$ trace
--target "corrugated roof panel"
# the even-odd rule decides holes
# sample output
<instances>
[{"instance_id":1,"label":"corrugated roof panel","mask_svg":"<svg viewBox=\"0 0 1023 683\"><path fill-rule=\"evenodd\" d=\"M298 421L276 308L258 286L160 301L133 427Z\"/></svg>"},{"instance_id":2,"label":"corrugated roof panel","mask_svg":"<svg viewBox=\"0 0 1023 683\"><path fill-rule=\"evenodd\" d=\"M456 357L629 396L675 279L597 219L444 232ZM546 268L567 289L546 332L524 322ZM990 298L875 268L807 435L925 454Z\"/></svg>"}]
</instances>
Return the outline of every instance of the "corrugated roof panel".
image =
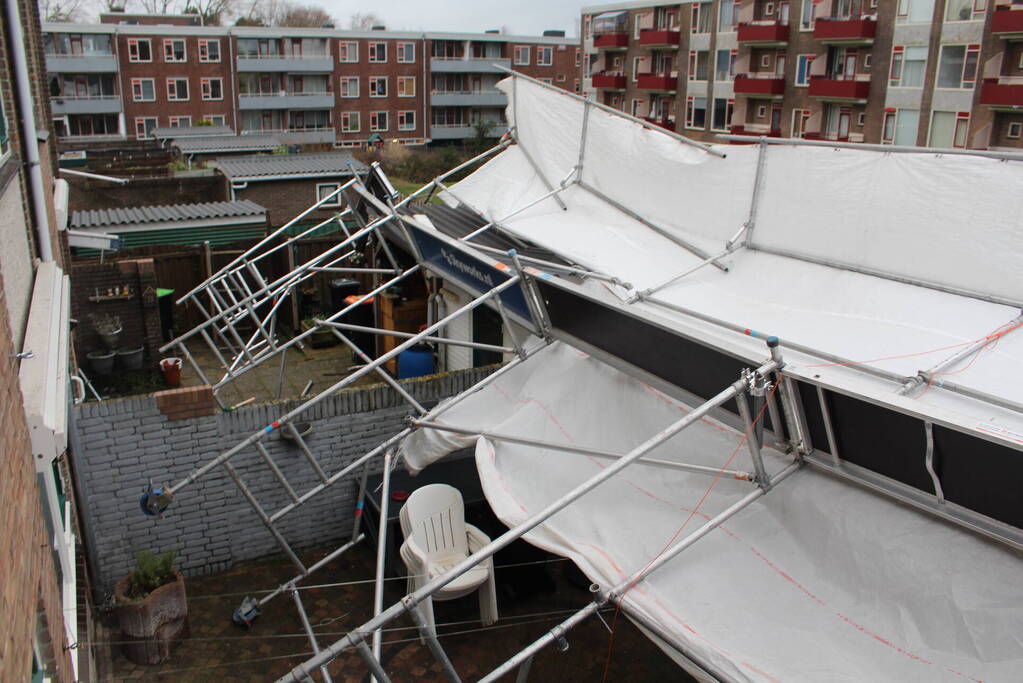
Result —
<instances>
[{"instance_id":1,"label":"corrugated roof panel","mask_svg":"<svg viewBox=\"0 0 1023 683\"><path fill-rule=\"evenodd\" d=\"M262 216L266 214L265 208L249 200L243 200L232 202L215 202L175 205L87 210L73 212L69 226L74 229L96 228L164 222L186 221L244 216Z\"/></svg>"},{"instance_id":2,"label":"corrugated roof panel","mask_svg":"<svg viewBox=\"0 0 1023 683\"><path fill-rule=\"evenodd\" d=\"M349 153L341 152L319 154L272 155L227 157L217 159L211 162L229 178L250 178L257 179L261 177L296 175L342 176L351 174L351 166L359 173L365 173L369 168Z\"/></svg>"}]
</instances>

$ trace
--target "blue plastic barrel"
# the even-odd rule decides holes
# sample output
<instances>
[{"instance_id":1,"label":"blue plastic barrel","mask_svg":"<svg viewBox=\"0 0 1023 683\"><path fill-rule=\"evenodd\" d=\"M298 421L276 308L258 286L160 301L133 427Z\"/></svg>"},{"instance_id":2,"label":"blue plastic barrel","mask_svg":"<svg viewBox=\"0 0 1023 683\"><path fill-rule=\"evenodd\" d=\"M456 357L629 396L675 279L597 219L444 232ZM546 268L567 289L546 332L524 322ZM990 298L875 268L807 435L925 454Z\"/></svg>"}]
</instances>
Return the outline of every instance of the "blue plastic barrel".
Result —
<instances>
[{"instance_id":1,"label":"blue plastic barrel","mask_svg":"<svg viewBox=\"0 0 1023 683\"><path fill-rule=\"evenodd\" d=\"M400 353L398 359L398 378L402 379L429 375L434 373L434 358L432 350L424 350L410 349Z\"/></svg>"}]
</instances>

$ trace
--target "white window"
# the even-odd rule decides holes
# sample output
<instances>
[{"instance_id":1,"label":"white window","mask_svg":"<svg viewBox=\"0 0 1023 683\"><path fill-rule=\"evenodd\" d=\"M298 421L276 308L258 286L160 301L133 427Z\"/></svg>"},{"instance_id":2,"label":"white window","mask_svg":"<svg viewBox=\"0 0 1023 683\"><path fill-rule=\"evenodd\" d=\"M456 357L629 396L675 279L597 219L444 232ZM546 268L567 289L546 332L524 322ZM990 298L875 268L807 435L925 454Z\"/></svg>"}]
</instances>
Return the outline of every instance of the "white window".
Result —
<instances>
[{"instance_id":1,"label":"white window","mask_svg":"<svg viewBox=\"0 0 1023 683\"><path fill-rule=\"evenodd\" d=\"M369 42L369 56L368 61L371 63L387 63L387 44L384 42Z\"/></svg>"},{"instance_id":2,"label":"white window","mask_svg":"<svg viewBox=\"0 0 1023 683\"><path fill-rule=\"evenodd\" d=\"M168 125L173 128L186 127L191 127L191 115L180 115L178 116L168 116Z\"/></svg>"},{"instance_id":3,"label":"white window","mask_svg":"<svg viewBox=\"0 0 1023 683\"><path fill-rule=\"evenodd\" d=\"M769 53L766 53L761 56L760 64L761 68L766 69L770 67L770 62L771 58Z\"/></svg>"},{"instance_id":4,"label":"white window","mask_svg":"<svg viewBox=\"0 0 1023 683\"><path fill-rule=\"evenodd\" d=\"M342 132L355 133L360 132L361 128L360 116L360 112L341 112L341 126Z\"/></svg>"},{"instance_id":5,"label":"white window","mask_svg":"<svg viewBox=\"0 0 1023 683\"><path fill-rule=\"evenodd\" d=\"M954 22L969 21L982 18L986 3L980 2L980 9L977 8L977 0L946 0L945 13L945 22Z\"/></svg>"},{"instance_id":6,"label":"white window","mask_svg":"<svg viewBox=\"0 0 1023 683\"><path fill-rule=\"evenodd\" d=\"M578 94L580 91L580 80L578 79L574 79L574 86L573 88L574 92Z\"/></svg>"},{"instance_id":7,"label":"white window","mask_svg":"<svg viewBox=\"0 0 1023 683\"><path fill-rule=\"evenodd\" d=\"M168 78L166 81L167 97L168 101L188 101L189 97L188 78Z\"/></svg>"},{"instance_id":8,"label":"white window","mask_svg":"<svg viewBox=\"0 0 1023 683\"><path fill-rule=\"evenodd\" d=\"M551 66L553 63L553 49L549 46L541 46L536 48L536 62L537 66Z\"/></svg>"},{"instance_id":9,"label":"white window","mask_svg":"<svg viewBox=\"0 0 1023 683\"><path fill-rule=\"evenodd\" d=\"M388 112L384 111L370 112L370 131L375 132L383 132L388 130Z\"/></svg>"},{"instance_id":10,"label":"white window","mask_svg":"<svg viewBox=\"0 0 1023 683\"><path fill-rule=\"evenodd\" d=\"M935 0L898 0L896 20L902 23L931 23L934 11L934 4Z\"/></svg>"},{"instance_id":11,"label":"white window","mask_svg":"<svg viewBox=\"0 0 1023 683\"><path fill-rule=\"evenodd\" d=\"M359 77L355 76L342 76L340 79L340 96L343 98L359 98Z\"/></svg>"},{"instance_id":12,"label":"white window","mask_svg":"<svg viewBox=\"0 0 1023 683\"><path fill-rule=\"evenodd\" d=\"M357 63L359 59L358 43L355 41L339 41L339 62L346 63Z\"/></svg>"},{"instance_id":13,"label":"white window","mask_svg":"<svg viewBox=\"0 0 1023 683\"><path fill-rule=\"evenodd\" d=\"M767 2L764 6L764 12L765 16L772 16L774 13L775 7L773 2Z\"/></svg>"},{"instance_id":14,"label":"white window","mask_svg":"<svg viewBox=\"0 0 1023 683\"><path fill-rule=\"evenodd\" d=\"M719 131L728 131L732 117L734 105L734 100L722 98L714 98L714 106L712 120L712 130Z\"/></svg>"},{"instance_id":15,"label":"white window","mask_svg":"<svg viewBox=\"0 0 1023 683\"><path fill-rule=\"evenodd\" d=\"M886 109L881 141L885 144L893 144L901 146L916 146L920 115L920 111L911 109Z\"/></svg>"},{"instance_id":16,"label":"white window","mask_svg":"<svg viewBox=\"0 0 1023 683\"><path fill-rule=\"evenodd\" d=\"M862 127L865 125L865 112L859 112L857 116L857 126Z\"/></svg>"},{"instance_id":17,"label":"white window","mask_svg":"<svg viewBox=\"0 0 1023 683\"><path fill-rule=\"evenodd\" d=\"M164 39L163 43L164 51L164 61L171 63L182 63L187 61L185 39Z\"/></svg>"},{"instance_id":18,"label":"white window","mask_svg":"<svg viewBox=\"0 0 1023 683\"><path fill-rule=\"evenodd\" d=\"M938 68L936 88L972 89L975 83L979 58L979 45L942 45Z\"/></svg>"},{"instance_id":19,"label":"white window","mask_svg":"<svg viewBox=\"0 0 1023 683\"><path fill-rule=\"evenodd\" d=\"M152 62L151 43L149 39L128 39L129 62Z\"/></svg>"},{"instance_id":20,"label":"white window","mask_svg":"<svg viewBox=\"0 0 1023 683\"><path fill-rule=\"evenodd\" d=\"M513 58L513 65L525 66L530 64L530 50L529 46L517 45L514 47Z\"/></svg>"},{"instance_id":21,"label":"white window","mask_svg":"<svg viewBox=\"0 0 1023 683\"><path fill-rule=\"evenodd\" d=\"M644 58L638 57L633 57L632 82L638 82L638 77L640 73L641 64Z\"/></svg>"},{"instance_id":22,"label":"white window","mask_svg":"<svg viewBox=\"0 0 1023 683\"><path fill-rule=\"evenodd\" d=\"M408 77L398 76L397 81L398 97L414 97L416 93L416 81L415 77Z\"/></svg>"},{"instance_id":23,"label":"white window","mask_svg":"<svg viewBox=\"0 0 1023 683\"><path fill-rule=\"evenodd\" d=\"M369 76L369 97L387 97L387 77L381 76Z\"/></svg>"},{"instance_id":24,"label":"white window","mask_svg":"<svg viewBox=\"0 0 1023 683\"><path fill-rule=\"evenodd\" d=\"M872 54L868 52L863 56L862 61L862 70L869 70L872 65Z\"/></svg>"},{"instance_id":25,"label":"white window","mask_svg":"<svg viewBox=\"0 0 1023 683\"><path fill-rule=\"evenodd\" d=\"M795 86L808 86L811 74L811 67L816 55L805 54L797 56L797 66L795 82Z\"/></svg>"},{"instance_id":26,"label":"white window","mask_svg":"<svg viewBox=\"0 0 1023 683\"><path fill-rule=\"evenodd\" d=\"M739 2L731 0L719 0L719 13L718 32L734 32L738 21L739 9Z\"/></svg>"},{"instance_id":27,"label":"white window","mask_svg":"<svg viewBox=\"0 0 1023 683\"><path fill-rule=\"evenodd\" d=\"M966 148L967 134L969 123L969 112L962 112L934 111L932 117L929 141L928 146L938 148Z\"/></svg>"},{"instance_id":28,"label":"white window","mask_svg":"<svg viewBox=\"0 0 1023 683\"><path fill-rule=\"evenodd\" d=\"M558 83L561 83L566 82L566 75L562 73L563 74L558 74L556 79Z\"/></svg>"},{"instance_id":29,"label":"white window","mask_svg":"<svg viewBox=\"0 0 1023 683\"><path fill-rule=\"evenodd\" d=\"M138 139L148 139L153 137L153 130L158 126L158 117L139 117L135 119L135 134Z\"/></svg>"},{"instance_id":30,"label":"white window","mask_svg":"<svg viewBox=\"0 0 1023 683\"><path fill-rule=\"evenodd\" d=\"M408 111L398 111L398 131L413 131L416 127L416 113L413 109Z\"/></svg>"},{"instance_id":31,"label":"white window","mask_svg":"<svg viewBox=\"0 0 1023 683\"><path fill-rule=\"evenodd\" d=\"M578 47L575 50L575 65L577 68L581 66L581 51Z\"/></svg>"},{"instance_id":32,"label":"white window","mask_svg":"<svg viewBox=\"0 0 1023 683\"><path fill-rule=\"evenodd\" d=\"M226 126L226 116L222 114L207 114L203 116L202 120L207 123L213 126Z\"/></svg>"},{"instance_id":33,"label":"white window","mask_svg":"<svg viewBox=\"0 0 1023 683\"><path fill-rule=\"evenodd\" d=\"M338 191L340 187L340 183L318 183L316 186L316 202L319 202L327 197L331 197L319 205L322 207L341 207L341 197L342 193Z\"/></svg>"},{"instance_id":34,"label":"white window","mask_svg":"<svg viewBox=\"0 0 1023 683\"><path fill-rule=\"evenodd\" d=\"M766 109L767 111L766 105L760 104L762 105L758 105L756 114L757 118L764 118L766 115Z\"/></svg>"},{"instance_id":35,"label":"white window","mask_svg":"<svg viewBox=\"0 0 1023 683\"><path fill-rule=\"evenodd\" d=\"M215 63L221 61L220 48L220 43L219 39L200 39L198 44L199 54L199 62Z\"/></svg>"},{"instance_id":36,"label":"white window","mask_svg":"<svg viewBox=\"0 0 1023 683\"><path fill-rule=\"evenodd\" d=\"M923 87L927 52L928 48L924 46L893 46L890 76L890 87Z\"/></svg>"},{"instance_id":37,"label":"white window","mask_svg":"<svg viewBox=\"0 0 1023 683\"><path fill-rule=\"evenodd\" d=\"M716 56L715 81L725 82L734 80L737 51L723 49L725 50L717 50Z\"/></svg>"},{"instance_id":38,"label":"white window","mask_svg":"<svg viewBox=\"0 0 1023 683\"><path fill-rule=\"evenodd\" d=\"M686 128L703 129L706 127L706 115L707 99L704 97L687 97Z\"/></svg>"},{"instance_id":39,"label":"white window","mask_svg":"<svg viewBox=\"0 0 1023 683\"><path fill-rule=\"evenodd\" d=\"M153 78L132 78L131 82L133 102L150 102L155 101L155 84Z\"/></svg>"},{"instance_id":40,"label":"white window","mask_svg":"<svg viewBox=\"0 0 1023 683\"><path fill-rule=\"evenodd\" d=\"M688 76L689 80L704 81L708 80L709 51L703 50L694 50L689 52L689 61Z\"/></svg>"},{"instance_id":41,"label":"white window","mask_svg":"<svg viewBox=\"0 0 1023 683\"><path fill-rule=\"evenodd\" d=\"M692 19L691 26L691 32L695 34L700 33L710 33L712 13L712 3L699 3L695 2L692 4L691 15Z\"/></svg>"},{"instance_id":42,"label":"white window","mask_svg":"<svg viewBox=\"0 0 1023 683\"><path fill-rule=\"evenodd\" d=\"M400 42L396 44L396 59L398 63L415 63L415 44L411 42Z\"/></svg>"},{"instance_id":43,"label":"white window","mask_svg":"<svg viewBox=\"0 0 1023 683\"><path fill-rule=\"evenodd\" d=\"M1023 122L1016 121L1018 122L1010 122L1007 128L1006 137L1010 139L1020 139L1023 132Z\"/></svg>"},{"instance_id":44,"label":"white window","mask_svg":"<svg viewBox=\"0 0 1023 683\"><path fill-rule=\"evenodd\" d=\"M815 24L816 7L818 0L802 0L802 4L800 20L800 30L805 31L813 31Z\"/></svg>"},{"instance_id":45,"label":"white window","mask_svg":"<svg viewBox=\"0 0 1023 683\"><path fill-rule=\"evenodd\" d=\"M222 78L201 78L201 99L206 101L213 100L223 100L223 94Z\"/></svg>"}]
</instances>

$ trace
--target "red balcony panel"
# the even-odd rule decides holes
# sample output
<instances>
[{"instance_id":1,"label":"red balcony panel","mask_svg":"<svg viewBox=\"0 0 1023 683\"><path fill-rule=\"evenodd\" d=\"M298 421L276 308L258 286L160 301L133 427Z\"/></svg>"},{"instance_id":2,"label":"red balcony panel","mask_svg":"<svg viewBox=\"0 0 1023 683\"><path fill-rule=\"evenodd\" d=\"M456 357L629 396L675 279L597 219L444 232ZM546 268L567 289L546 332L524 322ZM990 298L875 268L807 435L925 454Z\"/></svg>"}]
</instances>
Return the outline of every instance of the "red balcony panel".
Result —
<instances>
[{"instance_id":1,"label":"red balcony panel","mask_svg":"<svg viewBox=\"0 0 1023 683\"><path fill-rule=\"evenodd\" d=\"M998 107L1023 107L1023 84L1007 83L1001 83L996 79L983 81L980 99L980 104Z\"/></svg>"},{"instance_id":2,"label":"red balcony panel","mask_svg":"<svg viewBox=\"0 0 1023 683\"><path fill-rule=\"evenodd\" d=\"M642 90L669 91L676 91L678 80L676 76L665 75L639 74L637 87Z\"/></svg>"},{"instance_id":3,"label":"red balcony panel","mask_svg":"<svg viewBox=\"0 0 1023 683\"><path fill-rule=\"evenodd\" d=\"M810 79L809 90L809 96L827 99L860 100L866 100L869 94L870 85L869 81L837 79L815 76Z\"/></svg>"},{"instance_id":4,"label":"red balcony panel","mask_svg":"<svg viewBox=\"0 0 1023 683\"><path fill-rule=\"evenodd\" d=\"M624 75L604 74L592 74L592 83L594 88L598 88L622 90L626 89L627 85L627 80Z\"/></svg>"},{"instance_id":5,"label":"red balcony panel","mask_svg":"<svg viewBox=\"0 0 1023 683\"><path fill-rule=\"evenodd\" d=\"M645 47L668 46L678 46L680 43L680 32L669 30L642 30L640 34L639 44Z\"/></svg>"},{"instance_id":6,"label":"red balcony panel","mask_svg":"<svg viewBox=\"0 0 1023 683\"><path fill-rule=\"evenodd\" d=\"M652 118L647 117L644 119L648 122L670 131L675 131L675 122L668 119L662 119Z\"/></svg>"},{"instance_id":7,"label":"red balcony panel","mask_svg":"<svg viewBox=\"0 0 1023 683\"><path fill-rule=\"evenodd\" d=\"M778 22L774 22L769 24L751 24L743 23L738 25L738 43L764 44L787 44L789 37L789 26Z\"/></svg>"},{"instance_id":8,"label":"red balcony panel","mask_svg":"<svg viewBox=\"0 0 1023 683\"><path fill-rule=\"evenodd\" d=\"M731 125L730 130L731 134L749 136L752 138L766 137L782 137L782 132L780 128L772 129L767 131L755 130L749 130L743 125ZM756 140L752 139L748 143L743 141L731 141L731 144L737 144L741 145L748 144L755 144Z\"/></svg>"},{"instance_id":9,"label":"red balcony panel","mask_svg":"<svg viewBox=\"0 0 1023 683\"><path fill-rule=\"evenodd\" d=\"M780 96L784 94L785 81L783 77L771 78L756 78L749 75L740 74L735 77L734 84L734 92L737 94L747 95Z\"/></svg>"},{"instance_id":10,"label":"red balcony panel","mask_svg":"<svg viewBox=\"0 0 1023 683\"><path fill-rule=\"evenodd\" d=\"M992 34L1023 34L1023 9L1012 9L1005 7L996 7L992 17L991 30Z\"/></svg>"},{"instance_id":11,"label":"red balcony panel","mask_svg":"<svg viewBox=\"0 0 1023 683\"><path fill-rule=\"evenodd\" d=\"M847 19L822 19L816 19L814 31L814 38L825 42L842 43L855 43L872 42L876 33L876 20L867 18Z\"/></svg>"},{"instance_id":12,"label":"red balcony panel","mask_svg":"<svg viewBox=\"0 0 1023 683\"><path fill-rule=\"evenodd\" d=\"M595 36L594 41L594 46L598 48L621 48L623 49L628 47L629 37L627 33L610 33Z\"/></svg>"}]
</instances>

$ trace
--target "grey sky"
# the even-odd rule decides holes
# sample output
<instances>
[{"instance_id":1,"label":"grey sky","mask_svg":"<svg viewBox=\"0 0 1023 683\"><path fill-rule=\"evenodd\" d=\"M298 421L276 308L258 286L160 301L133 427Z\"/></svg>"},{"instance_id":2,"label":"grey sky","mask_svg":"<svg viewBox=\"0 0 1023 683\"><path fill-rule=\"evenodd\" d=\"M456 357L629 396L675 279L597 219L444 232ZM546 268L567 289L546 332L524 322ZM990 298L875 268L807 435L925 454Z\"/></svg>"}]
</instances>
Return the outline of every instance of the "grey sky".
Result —
<instances>
[{"instance_id":1,"label":"grey sky","mask_svg":"<svg viewBox=\"0 0 1023 683\"><path fill-rule=\"evenodd\" d=\"M563 29L569 37L577 35L576 25L578 21L582 4L577 0L448 0L411 2L405 0L323 0L318 3L314 0L308 4L321 4L325 10L337 19L339 28L347 28L349 19L356 12L372 12L383 19L388 29L469 32L477 32L505 27L508 33L520 35L539 35L545 29Z\"/></svg>"}]
</instances>

